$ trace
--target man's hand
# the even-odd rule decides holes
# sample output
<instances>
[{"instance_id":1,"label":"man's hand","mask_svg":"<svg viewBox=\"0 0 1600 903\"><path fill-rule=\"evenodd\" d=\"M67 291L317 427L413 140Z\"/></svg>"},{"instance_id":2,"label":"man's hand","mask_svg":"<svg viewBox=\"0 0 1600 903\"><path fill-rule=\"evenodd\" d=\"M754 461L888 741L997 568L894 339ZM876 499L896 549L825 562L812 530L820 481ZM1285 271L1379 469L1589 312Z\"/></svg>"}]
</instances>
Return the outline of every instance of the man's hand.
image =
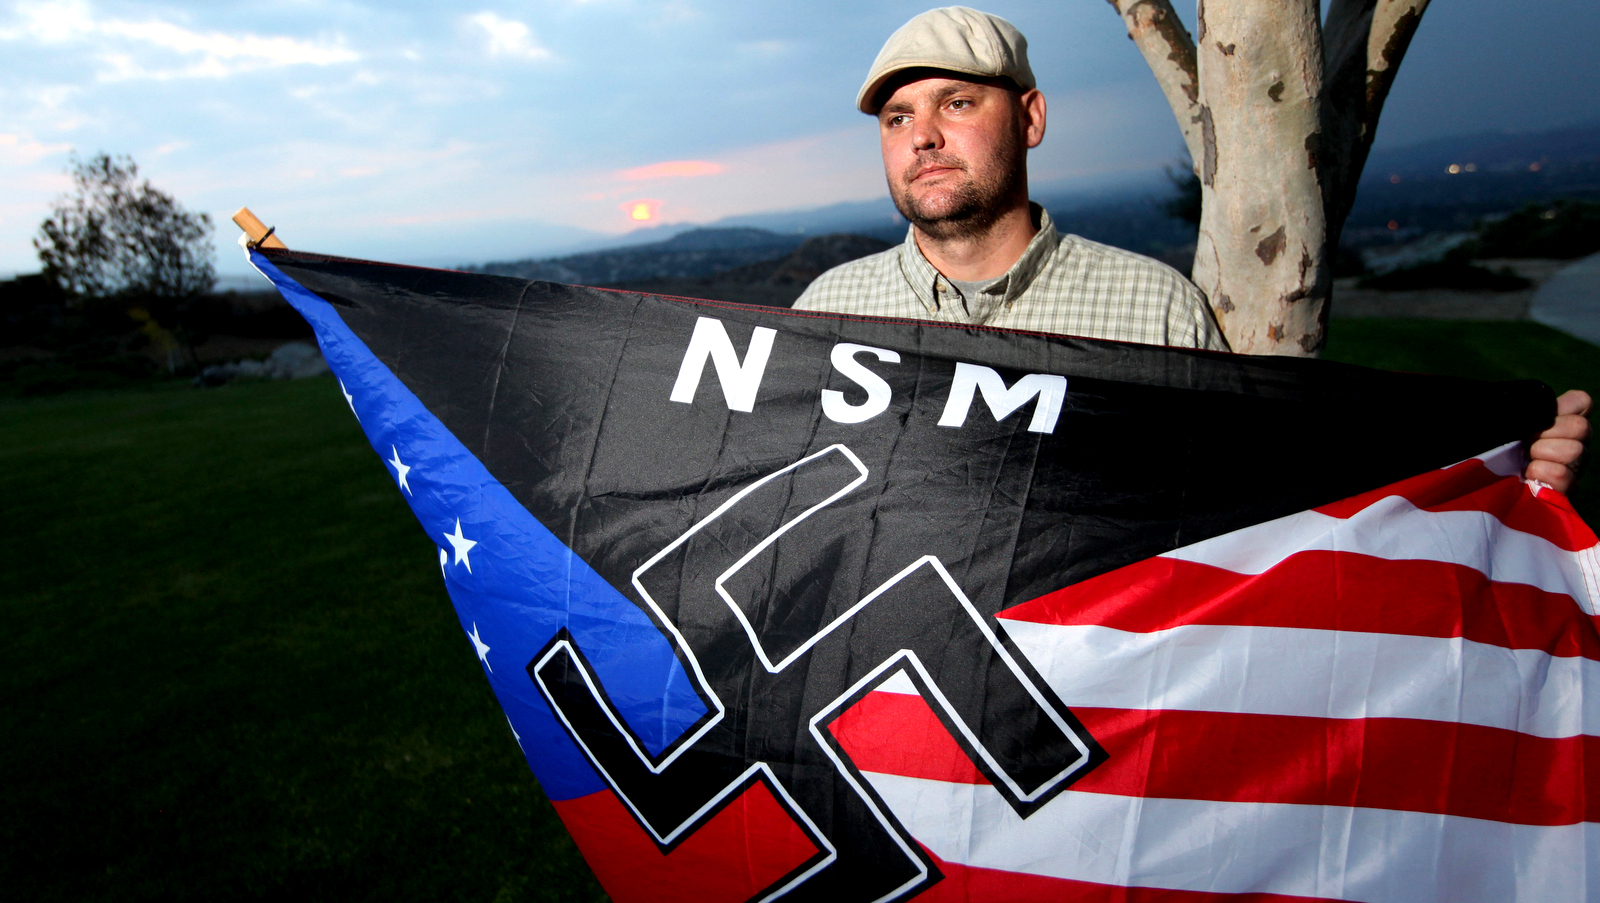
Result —
<instances>
[{"instance_id":1,"label":"man's hand","mask_svg":"<svg viewBox=\"0 0 1600 903\"><path fill-rule=\"evenodd\" d=\"M1562 493L1567 493L1575 479L1589 432L1588 414L1592 403L1590 396L1582 390L1569 390L1557 398L1557 414L1554 424L1536 437L1529 447L1530 462L1524 473L1526 479L1539 481Z\"/></svg>"}]
</instances>

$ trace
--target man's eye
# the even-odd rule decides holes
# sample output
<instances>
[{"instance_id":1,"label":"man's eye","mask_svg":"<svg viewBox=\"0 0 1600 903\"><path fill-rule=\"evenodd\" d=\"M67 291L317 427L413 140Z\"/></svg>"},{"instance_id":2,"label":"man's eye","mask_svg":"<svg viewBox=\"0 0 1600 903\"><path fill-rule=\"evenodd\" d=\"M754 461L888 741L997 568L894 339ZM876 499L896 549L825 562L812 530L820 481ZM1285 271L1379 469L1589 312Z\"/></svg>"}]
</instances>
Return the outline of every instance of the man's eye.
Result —
<instances>
[{"instance_id":1,"label":"man's eye","mask_svg":"<svg viewBox=\"0 0 1600 903\"><path fill-rule=\"evenodd\" d=\"M958 110L966 109L972 105L972 101L967 99L955 99L950 102L949 105L951 109Z\"/></svg>"},{"instance_id":2,"label":"man's eye","mask_svg":"<svg viewBox=\"0 0 1600 903\"><path fill-rule=\"evenodd\" d=\"M905 125L909 120L908 116L901 114L889 117L886 122L889 127L899 127Z\"/></svg>"}]
</instances>

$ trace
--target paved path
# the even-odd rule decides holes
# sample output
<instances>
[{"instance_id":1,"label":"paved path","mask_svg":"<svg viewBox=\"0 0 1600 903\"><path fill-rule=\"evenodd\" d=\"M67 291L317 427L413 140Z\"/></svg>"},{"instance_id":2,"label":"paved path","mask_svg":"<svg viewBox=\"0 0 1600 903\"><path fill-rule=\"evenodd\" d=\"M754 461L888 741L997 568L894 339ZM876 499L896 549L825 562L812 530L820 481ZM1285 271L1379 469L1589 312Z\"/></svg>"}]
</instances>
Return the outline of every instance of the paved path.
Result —
<instances>
[{"instance_id":1,"label":"paved path","mask_svg":"<svg viewBox=\"0 0 1600 903\"><path fill-rule=\"evenodd\" d=\"M1556 272L1539 286L1533 297L1529 312L1530 318L1595 344L1600 344L1600 253L1576 261Z\"/></svg>"}]
</instances>

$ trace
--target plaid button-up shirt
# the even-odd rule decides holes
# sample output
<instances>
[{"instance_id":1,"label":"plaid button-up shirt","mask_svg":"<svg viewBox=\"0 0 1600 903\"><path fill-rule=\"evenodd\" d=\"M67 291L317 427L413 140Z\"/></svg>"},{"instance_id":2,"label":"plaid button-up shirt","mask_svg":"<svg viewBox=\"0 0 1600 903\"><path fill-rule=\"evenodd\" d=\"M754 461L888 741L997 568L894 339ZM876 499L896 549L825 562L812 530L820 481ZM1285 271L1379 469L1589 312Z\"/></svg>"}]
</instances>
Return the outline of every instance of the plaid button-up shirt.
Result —
<instances>
[{"instance_id":1,"label":"plaid button-up shirt","mask_svg":"<svg viewBox=\"0 0 1600 903\"><path fill-rule=\"evenodd\" d=\"M1224 338L1199 290L1171 268L1143 256L1058 232L1044 209L1037 208L1041 227L1016 263L1004 275L967 299L922 254L910 229L903 245L830 269L815 280L792 306L797 309L861 315L920 319L1160 345L1229 350Z\"/></svg>"}]
</instances>

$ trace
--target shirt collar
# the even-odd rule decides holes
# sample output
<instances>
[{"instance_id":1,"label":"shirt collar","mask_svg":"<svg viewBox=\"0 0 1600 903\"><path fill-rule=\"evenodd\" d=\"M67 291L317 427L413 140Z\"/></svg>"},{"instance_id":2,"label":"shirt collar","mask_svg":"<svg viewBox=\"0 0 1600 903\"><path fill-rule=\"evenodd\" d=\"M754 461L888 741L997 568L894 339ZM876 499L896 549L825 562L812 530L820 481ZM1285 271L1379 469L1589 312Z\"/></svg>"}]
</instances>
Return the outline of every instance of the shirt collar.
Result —
<instances>
[{"instance_id":1,"label":"shirt collar","mask_svg":"<svg viewBox=\"0 0 1600 903\"><path fill-rule=\"evenodd\" d=\"M992 296L978 305L986 314L980 319L987 319L987 313L1002 306L1009 306L1028 288L1052 256L1060 242L1060 236L1048 212L1038 204L1030 202L1030 207L1038 218L1039 230L1019 258L1004 275L990 284L982 294ZM942 298L949 303L959 303L948 286L943 294L937 288L943 281L941 275L922 253L916 242L914 227L908 227L907 236L900 249L900 270L922 306L931 314L940 310Z\"/></svg>"}]
</instances>

